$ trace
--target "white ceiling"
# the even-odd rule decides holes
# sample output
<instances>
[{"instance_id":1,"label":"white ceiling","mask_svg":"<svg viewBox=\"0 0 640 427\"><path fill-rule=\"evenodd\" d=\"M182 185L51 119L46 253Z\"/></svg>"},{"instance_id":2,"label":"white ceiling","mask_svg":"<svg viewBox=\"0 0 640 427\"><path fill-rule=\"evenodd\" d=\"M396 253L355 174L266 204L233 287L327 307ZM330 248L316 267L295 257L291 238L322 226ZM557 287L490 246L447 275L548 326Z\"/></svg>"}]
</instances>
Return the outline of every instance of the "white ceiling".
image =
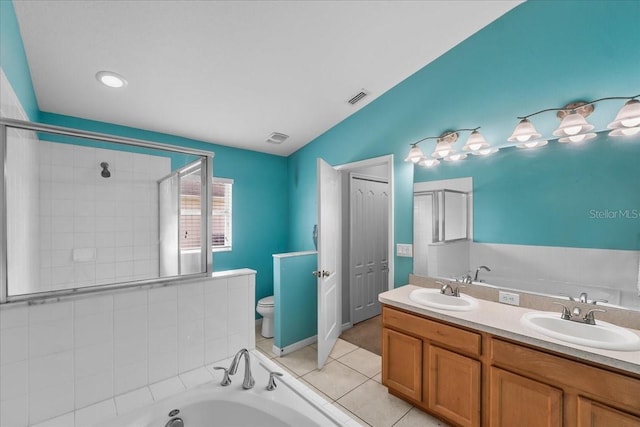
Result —
<instances>
[{"instance_id":1,"label":"white ceiling","mask_svg":"<svg viewBox=\"0 0 640 427\"><path fill-rule=\"evenodd\" d=\"M40 110L156 131L225 145L286 156L297 150L521 2L519 1L177 1L13 0ZM125 76L129 83L124 89L114 90L98 84L94 74L102 70L110 70ZM272 132L285 133L291 137L279 146L264 142ZM371 94L354 106L346 101L364 88Z\"/></svg>"}]
</instances>

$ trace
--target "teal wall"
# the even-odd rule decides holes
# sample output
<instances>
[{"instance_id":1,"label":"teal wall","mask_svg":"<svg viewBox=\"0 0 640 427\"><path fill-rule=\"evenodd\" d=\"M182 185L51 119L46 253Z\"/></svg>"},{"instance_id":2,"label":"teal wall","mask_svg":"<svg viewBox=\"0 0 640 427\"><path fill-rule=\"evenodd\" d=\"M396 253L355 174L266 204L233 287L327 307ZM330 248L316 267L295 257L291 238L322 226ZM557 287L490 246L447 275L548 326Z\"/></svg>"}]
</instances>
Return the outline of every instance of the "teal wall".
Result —
<instances>
[{"instance_id":1,"label":"teal wall","mask_svg":"<svg viewBox=\"0 0 640 427\"><path fill-rule=\"evenodd\" d=\"M302 255L274 258L274 301L277 308L274 318L274 345L280 349L317 335L317 279L309 273L317 269L317 254L313 252Z\"/></svg>"},{"instance_id":2,"label":"teal wall","mask_svg":"<svg viewBox=\"0 0 640 427\"><path fill-rule=\"evenodd\" d=\"M640 93L640 24L640 1L528 1L509 12L390 90L289 157L290 250L312 250L311 231L317 220L315 157L324 157L332 166L390 153L395 157L395 243L412 242L412 186L414 182L473 175L476 194L474 226L477 240L487 242L638 249L639 220L601 221L589 219L584 211L603 208L639 209L640 182L638 171L640 138L624 142L601 138L580 148L550 144L539 151L506 150L491 158L471 158L455 165L441 164L431 171L424 171L402 162L411 143L427 136L438 135L449 129L482 126L481 133L494 145L504 145L518 121L515 117L582 99L591 100L608 96L632 96ZM589 120L601 131L614 118L623 101L606 101L598 104ZM552 112L532 118L538 130L548 136L559 123ZM396 257L395 284L405 283L412 268L411 259ZM420 145L426 154L433 152L434 142L426 141ZM458 148L464 144L466 133L457 144Z\"/></svg>"},{"instance_id":3,"label":"teal wall","mask_svg":"<svg viewBox=\"0 0 640 427\"><path fill-rule=\"evenodd\" d=\"M38 121L39 110L32 83L30 71L27 63L26 56L18 24L12 2L5 0L0 0L0 64L18 97L26 113L31 121Z\"/></svg>"}]
</instances>

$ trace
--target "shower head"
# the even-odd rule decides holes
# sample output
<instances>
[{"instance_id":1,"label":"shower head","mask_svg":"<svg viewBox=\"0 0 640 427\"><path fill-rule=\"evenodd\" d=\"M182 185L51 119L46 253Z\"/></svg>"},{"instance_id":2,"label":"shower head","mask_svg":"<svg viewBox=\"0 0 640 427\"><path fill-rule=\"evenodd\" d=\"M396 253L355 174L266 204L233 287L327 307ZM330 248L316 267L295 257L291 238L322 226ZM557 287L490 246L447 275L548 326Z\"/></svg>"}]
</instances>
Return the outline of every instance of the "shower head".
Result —
<instances>
[{"instance_id":1,"label":"shower head","mask_svg":"<svg viewBox=\"0 0 640 427\"><path fill-rule=\"evenodd\" d=\"M109 178L111 175L110 171L108 169L109 165L107 162L103 162L99 164L102 168L101 175L103 178Z\"/></svg>"}]
</instances>

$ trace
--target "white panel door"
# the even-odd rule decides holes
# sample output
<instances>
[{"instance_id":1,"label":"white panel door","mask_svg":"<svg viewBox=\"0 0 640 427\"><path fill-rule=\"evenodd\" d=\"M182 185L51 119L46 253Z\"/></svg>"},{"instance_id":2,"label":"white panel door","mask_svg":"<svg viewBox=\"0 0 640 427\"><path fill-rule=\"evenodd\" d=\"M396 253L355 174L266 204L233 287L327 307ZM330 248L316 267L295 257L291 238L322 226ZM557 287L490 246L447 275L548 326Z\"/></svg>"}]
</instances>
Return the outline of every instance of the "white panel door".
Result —
<instances>
[{"instance_id":1,"label":"white panel door","mask_svg":"<svg viewBox=\"0 0 640 427\"><path fill-rule=\"evenodd\" d=\"M352 177L350 181L351 203L350 209L351 249L350 297L351 303L351 322L355 324L380 314L381 308L378 298L379 294L386 289L389 274L388 261L388 213L389 201L388 183L374 180Z\"/></svg>"},{"instance_id":2,"label":"white panel door","mask_svg":"<svg viewBox=\"0 0 640 427\"><path fill-rule=\"evenodd\" d=\"M342 295L341 276L341 196L340 173L320 158L317 160L318 182L318 264L316 274L318 283L317 287L318 293L318 368L322 368L326 361L341 332Z\"/></svg>"}]
</instances>

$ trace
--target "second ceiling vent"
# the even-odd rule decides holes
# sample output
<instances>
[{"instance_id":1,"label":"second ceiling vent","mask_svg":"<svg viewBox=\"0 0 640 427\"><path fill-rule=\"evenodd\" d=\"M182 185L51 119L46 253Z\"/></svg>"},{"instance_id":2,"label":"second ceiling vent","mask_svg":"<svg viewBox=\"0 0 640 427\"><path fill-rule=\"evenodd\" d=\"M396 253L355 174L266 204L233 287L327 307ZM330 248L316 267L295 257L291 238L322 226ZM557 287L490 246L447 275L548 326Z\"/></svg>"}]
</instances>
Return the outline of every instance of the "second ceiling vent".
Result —
<instances>
[{"instance_id":1,"label":"second ceiling vent","mask_svg":"<svg viewBox=\"0 0 640 427\"><path fill-rule=\"evenodd\" d=\"M285 134L276 132L274 132L267 138L266 142L273 144L280 144L284 142L285 140L289 138L289 136Z\"/></svg>"},{"instance_id":2,"label":"second ceiling vent","mask_svg":"<svg viewBox=\"0 0 640 427\"><path fill-rule=\"evenodd\" d=\"M353 96L347 101L349 104L354 105L360 101L369 94L368 93L365 89L362 89L361 91L357 93Z\"/></svg>"}]
</instances>

